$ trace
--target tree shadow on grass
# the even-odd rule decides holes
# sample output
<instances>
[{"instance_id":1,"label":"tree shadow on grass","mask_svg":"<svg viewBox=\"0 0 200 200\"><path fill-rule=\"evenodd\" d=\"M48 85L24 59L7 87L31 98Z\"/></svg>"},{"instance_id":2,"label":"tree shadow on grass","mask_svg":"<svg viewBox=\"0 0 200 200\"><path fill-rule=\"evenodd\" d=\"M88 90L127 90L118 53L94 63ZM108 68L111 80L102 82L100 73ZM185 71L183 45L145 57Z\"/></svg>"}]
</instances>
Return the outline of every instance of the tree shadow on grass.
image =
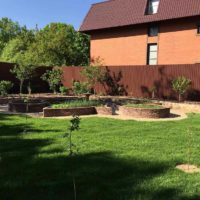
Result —
<instances>
[{"instance_id":1,"label":"tree shadow on grass","mask_svg":"<svg viewBox=\"0 0 200 200\"><path fill-rule=\"evenodd\" d=\"M198 197L180 197L181 192L176 188L162 188L158 191L150 187L150 184L146 184L156 177L164 175L170 167L169 163L148 161L140 159L132 158L127 159L114 156L111 152L95 152L81 155L77 155L72 158L65 156L66 152L47 146L54 142L49 139L26 139L22 137L12 137L0 137L0 152L1 156L0 165L0 200L73 200L73 187L71 170L75 176L77 191L77 200L143 200L141 199L156 200L178 199L185 200L197 200ZM16 130L16 125L11 126L6 126L12 131ZM48 150L42 152L40 149L44 147ZM21 130L18 123L17 128Z\"/></svg>"},{"instance_id":2,"label":"tree shadow on grass","mask_svg":"<svg viewBox=\"0 0 200 200\"><path fill-rule=\"evenodd\" d=\"M72 158L67 157L62 154L58 155L35 157L32 155L14 156L3 159L1 163L0 182L0 199L5 200L7 199L12 200L58 200L73 200L73 186L71 172L72 168L76 180L77 194L77 200L126 200L149 199L155 200L174 199L179 191L175 189L156 191L151 190L141 185L146 181L149 181L157 176L164 174L169 167L166 163L160 163L152 162L136 159L131 159L127 160L115 157L109 152L100 152L98 153L91 153L82 155L78 155ZM40 146L45 145L45 143L36 143L34 148ZM27 141L22 142L27 143Z\"/></svg>"}]
</instances>

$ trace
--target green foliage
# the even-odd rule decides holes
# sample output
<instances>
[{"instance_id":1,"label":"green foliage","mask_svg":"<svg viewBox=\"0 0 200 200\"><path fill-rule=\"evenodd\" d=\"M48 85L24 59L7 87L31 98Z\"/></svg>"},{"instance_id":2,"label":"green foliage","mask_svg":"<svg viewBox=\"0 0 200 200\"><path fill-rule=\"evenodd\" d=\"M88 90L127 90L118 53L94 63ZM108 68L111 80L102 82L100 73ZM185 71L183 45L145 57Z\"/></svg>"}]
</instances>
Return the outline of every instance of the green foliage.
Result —
<instances>
[{"instance_id":1,"label":"green foliage","mask_svg":"<svg viewBox=\"0 0 200 200\"><path fill-rule=\"evenodd\" d=\"M22 28L20 26L17 22L13 22L13 21L7 18L4 18L0 19L0 56L2 52L2 51L6 45L7 45L9 41L13 39L20 34Z\"/></svg>"},{"instance_id":2,"label":"green foliage","mask_svg":"<svg viewBox=\"0 0 200 200\"><path fill-rule=\"evenodd\" d=\"M1 200L70 200L74 199L71 171L72 171L77 181L77 188L78 200L198 200L200 190L199 185L200 173L186 174L175 169L176 163L188 163L187 152L188 143L187 129L192 126L192 156L189 161L200 168L199 149L200 139L199 128L200 114L189 114L188 119L176 121L169 121L145 122L130 120L121 120L97 117L81 118L80 129L73 134L72 141L78 148L78 154L72 157L67 156L70 150L66 148L69 142L68 138L63 137L70 125L70 120L66 119L54 119L28 118L28 125L29 129L28 134L23 134L25 120L23 115L6 115L0 114L0 139L1 143L0 148L1 159L0 172L0 194Z\"/></svg>"},{"instance_id":3,"label":"green foliage","mask_svg":"<svg viewBox=\"0 0 200 200\"><path fill-rule=\"evenodd\" d=\"M31 80L34 76L35 71L36 67L27 63L30 62L27 59L24 55L21 55L18 59L18 63L11 71L11 73L15 74L16 78L20 81L20 94L22 94L23 85L25 80L28 80L29 82L28 88L29 87L30 87L30 82ZM30 90L30 88L28 89Z\"/></svg>"},{"instance_id":4,"label":"green foliage","mask_svg":"<svg viewBox=\"0 0 200 200\"><path fill-rule=\"evenodd\" d=\"M9 81L2 80L4 81L0 81L0 95L2 96L6 96L11 89L12 89L13 85L14 84Z\"/></svg>"},{"instance_id":5,"label":"green foliage","mask_svg":"<svg viewBox=\"0 0 200 200\"><path fill-rule=\"evenodd\" d=\"M35 36L33 31L32 30L28 30L25 28L23 28L20 34L13 39L8 42L3 51L1 56L1 60L7 62L9 62L18 63L21 58L22 57L23 57L30 60L29 64L30 63L35 63L31 60L32 55L29 54L28 50L30 46L35 40Z\"/></svg>"},{"instance_id":6,"label":"green foliage","mask_svg":"<svg viewBox=\"0 0 200 200\"><path fill-rule=\"evenodd\" d=\"M106 73L104 68L103 68L101 63L97 62L95 63L93 64L95 65L91 65L84 68L81 72L82 76L85 78L89 88L91 89L95 89L94 88L97 83L101 83L105 80L106 76Z\"/></svg>"},{"instance_id":7,"label":"green foliage","mask_svg":"<svg viewBox=\"0 0 200 200\"><path fill-rule=\"evenodd\" d=\"M60 88L59 89L61 94L64 95L68 95L69 93L69 88L68 88L64 86L60 86Z\"/></svg>"},{"instance_id":8,"label":"green foliage","mask_svg":"<svg viewBox=\"0 0 200 200\"><path fill-rule=\"evenodd\" d=\"M89 50L89 41L88 36L76 32L73 26L62 23L52 23L48 25L43 29L38 31L35 37L36 42L31 45L29 51L33 56L38 65L53 66L61 66L66 65L64 66L83 65L88 64Z\"/></svg>"},{"instance_id":9,"label":"green foliage","mask_svg":"<svg viewBox=\"0 0 200 200\"><path fill-rule=\"evenodd\" d=\"M72 148L76 146L72 143L72 134L74 131L78 131L80 127L80 120L79 116L72 116L74 117L70 120L70 124L68 128L68 132L65 134L66 135L64 136L69 138L69 155L72 156L73 156L75 152L74 153L74 148Z\"/></svg>"},{"instance_id":10,"label":"green foliage","mask_svg":"<svg viewBox=\"0 0 200 200\"><path fill-rule=\"evenodd\" d=\"M73 100L75 101L70 101L59 104L54 104L53 103L52 108L72 108L83 107L100 106L104 104L100 101L94 100L86 101L88 100Z\"/></svg>"},{"instance_id":11,"label":"green foliage","mask_svg":"<svg viewBox=\"0 0 200 200\"><path fill-rule=\"evenodd\" d=\"M77 81L73 82L73 87L72 87L74 94L78 95L86 93L89 91L88 88L88 83L86 82L82 82Z\"/></svg>"},{"instance_id":12,"label":"green foliage","mask_svg":"<svg viewBox=\"0 0 200 200\"><path fill-rule=\"evenodd\" d=\"M41 78L48 83L51 90L55 93L56 93L57 88L61 83L62 79L62 75L63 73L61 69L57 68L53 68L52 70L47 70L46 73L43 74Z\"/></svg>"},{"instance_id":13,"label":"green foliage","mask_svg":"<svg viewBox=\"0 0 200 200\"><path fill-rule=\"evenodd\" d=\"M172 81L172 86L173 90L179 94L179 101L181 101L181 97L188 89L191 83L191 80L186 78L187 77L181 76L178 77Z\"/></svg>"},{"instance_id":14,"label":"green foliage","mask_svg":"<svg viewBox=\"0 0 200 200\"><path fill-rule=\"evenodd\" d=\"M22 27L17 23L7 18L2 18L0 21L0 59L1 61L18 63L18 57L24 56L29 58L30 64L40 66L81 66L88 65L89 61L89 46L90 40L89 36L76 31L73 26L62 23L51 23L42 29L29 30L25 27Z\"/></svg>"}]
</instances>

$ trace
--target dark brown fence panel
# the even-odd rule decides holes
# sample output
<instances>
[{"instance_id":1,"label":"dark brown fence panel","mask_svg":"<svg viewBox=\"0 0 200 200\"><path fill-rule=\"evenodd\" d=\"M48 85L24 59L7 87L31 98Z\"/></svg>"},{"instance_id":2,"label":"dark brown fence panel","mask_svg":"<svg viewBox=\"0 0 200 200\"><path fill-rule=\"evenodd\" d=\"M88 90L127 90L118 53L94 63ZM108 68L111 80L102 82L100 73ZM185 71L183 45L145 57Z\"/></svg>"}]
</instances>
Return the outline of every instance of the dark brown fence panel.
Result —
<instances>
[{"instance_id":1,"label":"dark brown fence panel","mask_svg":"<svg viewBox=\"0 0 200 200\"><path fill-rule=\"evenodd\" d=\"M95 89L100 93L108 94L113 95L129 95L137 97L150 97L152 87L156 87L156 96L159 98L168 98L172 99L176 98L176 95L172 89L171 85L171 81L176 77L180 76L184 76L192 80L192 84L189 91L186 95L187 99L192 100L200 100L200 64L196 64L192 65L173 65L151 66L113 66L105 67L107 74L107 80L102 84L98 84ZM71 87L73 80L80 80L82 79L80 75L81 68L73 67L64 67L64 79L63 84L68 87Z\"/></svg>"},{"instance_id":2,"label":"dark brown fence panel","mask_svg":"<svg viewBox=\"0 0 200 200\"><path fill-rule=\"evenodd\" d=\"M96 87L96 91L101 94L118 95L129 95L137 97L150 97L152 87L156 87L156 96L159 98L168 98L172 99L176 98L176 94L172 91L171 82L175 77L184 76L192 80L192 84L186 96L188 100L200 100L200 64L196 64L192 65L188 64L189 65L172 65L150 66L113 66L105 67L107 77L103 84L98 84ZM84 68L80 67L63 67L63 84L71 89L73 81L78 80L82 81L83 77L81 76L80 71ZM11 80L14 84L14 92L18 92L19 88L19 81L15 77L10 71L14 66L14 64L4 63L0 63L0 80ZM36 75L32 81L33 92L48 92L49 88L46 82L42 81L40 77L47 69L51 69L51 67L38 67L36 71Z\"/></svg>"},{"instance_id":3,"label":"dark brown fence panel","mask_svg":"<svg viewBox=\"0 0 200 200\"><path fill-rule=\"evenodd\" d=\"M49 87L47 83L43 81L42 81L40 77L47 71L45 70L52 69L52 67L38 67L36 70L35 75L31 82L33 92L37 93L40 92L49 92ZM2 80L6 80L11 81L14 85L13 89L12 90L13 93L19 92L19 80L16 79L14 75L10 72L12 68L16 65L12 63L6 63L0 62L0 81ZM27 83L25 81L23 90L26 92L27 90L26 85L27 87Z\"/></svg>"}]
</instances>

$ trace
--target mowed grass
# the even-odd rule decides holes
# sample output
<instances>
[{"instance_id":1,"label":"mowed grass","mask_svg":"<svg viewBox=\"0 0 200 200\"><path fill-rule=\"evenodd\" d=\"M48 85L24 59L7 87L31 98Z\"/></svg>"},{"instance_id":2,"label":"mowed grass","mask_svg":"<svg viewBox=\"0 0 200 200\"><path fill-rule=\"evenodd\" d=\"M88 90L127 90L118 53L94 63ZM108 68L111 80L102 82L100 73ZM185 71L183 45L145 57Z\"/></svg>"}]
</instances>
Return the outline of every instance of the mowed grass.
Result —
<instances>
[{"instance_id":1,"label":"mowed grass","mask_svg":"<svg viewBox=\"0 0 200 200\"><path fill-rule=\"evenodd\" d=\"M73 142L78 149L77 155L69 159L67 148L68 141L67 138L63 137L69 124L69 120L53 119L38 119L28 118L28 129L26 133L23 132L26 120L24 116L18 116L0 115L0 152L1 156L0 165L0 200L73 200L73 192L72 171L76 180L77 196L77 200L174 200L178 199L185 200L195 200L200 199L200 174L186 174L175 169L176 163L188 163L188 137L187 130L189 126L192 132L191 163L200 167L200 115L196 115L190 114L189 118L181 121L161 122L147 122L123 121L111 119L97 118L85 118L81 120L81 128L79 132L75 132L72 138Z\"/></svg>"}]
</instances>

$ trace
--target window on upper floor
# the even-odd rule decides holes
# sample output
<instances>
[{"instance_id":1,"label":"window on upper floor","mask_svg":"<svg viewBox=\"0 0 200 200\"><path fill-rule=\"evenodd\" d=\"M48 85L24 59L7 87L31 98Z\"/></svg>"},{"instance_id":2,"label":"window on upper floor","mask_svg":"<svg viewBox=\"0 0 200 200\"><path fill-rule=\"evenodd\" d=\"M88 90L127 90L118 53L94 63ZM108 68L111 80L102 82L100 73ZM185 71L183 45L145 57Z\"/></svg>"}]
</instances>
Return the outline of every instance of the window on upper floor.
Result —
<instances>
[{"instance_id":1,"label":"window on upper floor","mask_svg":"<svg viewBox=\"0 0 200 200\"><path fill-rule=\"evenodd\" d=\"M153 25L149 27L148 28L148 36L153 37L154 36L158 36L159 31L159 27L157 25Z\"/></svg>"},{"instance_id":2,"label":"window on upper floor","mask_svg":"<svg viewBox=\"0 0 200 200\"><path fill-rule=\"evenodd\" d=\"M197 25L197 34L200 34L200 25Z\"/></svg>"},{"instance_id":3,"label":"window on upper floor","mask_svg":"<svg viewBox=\"0 0 200 200\"><path fill-rule=\"evenodd\" d=\"M156 14L158 11L159 4L160 0L148 0L146 12L147 15Z\"/></svg>"}]
</instances>

